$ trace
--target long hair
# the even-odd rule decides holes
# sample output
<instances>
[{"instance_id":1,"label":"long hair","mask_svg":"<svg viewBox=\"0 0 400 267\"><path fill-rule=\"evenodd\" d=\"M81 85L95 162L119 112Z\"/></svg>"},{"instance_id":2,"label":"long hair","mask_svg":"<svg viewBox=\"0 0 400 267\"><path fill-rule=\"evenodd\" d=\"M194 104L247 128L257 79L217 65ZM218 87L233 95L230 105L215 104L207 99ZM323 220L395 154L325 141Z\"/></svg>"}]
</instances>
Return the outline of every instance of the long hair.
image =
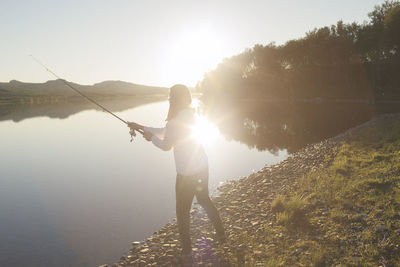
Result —
<instances>
[{"instance_id":1,"label":"long hair","mask_svg":"<svg viewBox=\"0 0 400 267\"><path fill-rule=\"evenodd\" d=\"M176 84L178 85L175 85L170 88L169 99L170 104L168 114L166 120L167 121L171 120L173 118L182 110L188 108L190 108L192 101L191 95L189 90L186 86L181 84Z\"/></svg>"}]
</instances>

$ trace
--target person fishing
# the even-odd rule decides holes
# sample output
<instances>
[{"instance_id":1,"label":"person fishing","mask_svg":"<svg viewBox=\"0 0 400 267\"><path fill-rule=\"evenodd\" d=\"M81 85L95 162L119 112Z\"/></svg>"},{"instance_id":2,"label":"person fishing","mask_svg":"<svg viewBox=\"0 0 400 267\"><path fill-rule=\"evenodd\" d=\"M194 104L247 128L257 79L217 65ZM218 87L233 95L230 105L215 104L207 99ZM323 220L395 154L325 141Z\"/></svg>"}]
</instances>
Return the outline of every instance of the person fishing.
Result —
<instances>
[{"instance_id":1,"label":"person fishing","mask_svg":"<svg viewBox=\"0 0 400 267\"><path fill-rule=\"evenodd\" d=\"M181 241L183 257L191 257L192 249L190 237L190 210L194 196L196 196L198 202L205 210L216 231L216 239L220 242L225 242L226 238L224 229L218 211L209 197L208 184L209 173L208 166L208 159L203 147L192 135L192 128L195 122L195 110L191 107L192 99L188 88L183 85L179 84L171 87L169 95L169 110L166 120L167 122L165 128L156 128L148 127L132 122L128 122L128 126L133 130L139 130L144 131L143 135L146 140L150 141L157 147L165 151L167 151L173 148L177 174L176 179L176 212L178 228Z\"/></svg>"},{"instance_id":2,"label":"person fishing","mask_svg":"<svg viewBox=\"0 0 400 267\"><path fill-rule=\"evenodd\" d=\"M81 96L122 122L130 128L131 142L138 131L145 139L161 149L167 151L173 148L177 174L176 181L176 210L179 233L182 245L182 254L184 259L184 263L190 263L192 250L190 236L190 209L194 196L196 196L198 203L204 208L216 231L216 239L221 243L226 241L225 231L218 212L213 203L209 197L208 188L208 160L202 145L192 137L192 129L195 123L195 110L190 107L192 100L189 90L186 86L179 84L170 88L169 100L170 104L168 114L166 119L167 123L164 128L156 128L148 127L132 122L126 121L93 99L83 93L64 79L63 79L33 56L34 55L30 55L36 62L71 89Z\"/></svg>"}]
</instances>

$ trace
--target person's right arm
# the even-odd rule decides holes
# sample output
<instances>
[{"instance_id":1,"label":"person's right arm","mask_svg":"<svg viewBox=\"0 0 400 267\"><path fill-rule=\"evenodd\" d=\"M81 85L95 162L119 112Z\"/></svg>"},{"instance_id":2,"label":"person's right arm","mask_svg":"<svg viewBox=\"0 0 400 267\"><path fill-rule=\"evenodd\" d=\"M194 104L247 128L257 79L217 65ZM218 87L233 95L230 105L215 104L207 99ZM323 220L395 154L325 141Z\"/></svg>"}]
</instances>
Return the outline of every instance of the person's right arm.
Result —
<instances>
[{"instance_id":1,"label":"person's right arm","mask_svg":"<svg viewBox=\"0 0 400 267\"><path fill-rule=\"evenodd\" d=\"M152 135L162 139L163 137L164 139L166 129L165 127L161 128L157 128L149 127L144 126L143 129L145 132L149 132L153 134Z\"/></svg>"},{"instance_id":2,"label":"person's right arm","mask_svg":"<svg viewBox=\"0 0 400 267\"><path fill-rule=\"evenodd\" d=\"M179 128L173 121L169 121L164 129L164 137L160 138L156 136L155 135L151 137L151 140L153 144L162 150L167 151L171 149L177 141L178 137Z\"/></svg>"}]
</instances>

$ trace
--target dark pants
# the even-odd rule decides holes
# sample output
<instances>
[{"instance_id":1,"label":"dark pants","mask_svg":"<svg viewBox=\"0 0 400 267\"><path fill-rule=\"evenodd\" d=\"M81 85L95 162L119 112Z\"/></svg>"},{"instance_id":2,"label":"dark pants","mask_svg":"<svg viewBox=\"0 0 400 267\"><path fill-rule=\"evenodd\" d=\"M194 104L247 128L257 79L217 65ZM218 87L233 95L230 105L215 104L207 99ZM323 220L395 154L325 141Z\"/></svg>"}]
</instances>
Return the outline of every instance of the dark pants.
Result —
<instances>
[{"instance_id":1,"label":"dark pants","mask_svg":"<svg viewBox=\"0 0 400 267\"><path fill-rule=\"evenodd\" d=\"M209 197L208 186L208 169L196 175L188 176L179 175L178 173L176 180L176 209L178 228L184 253L191 251L190 228L190 211L193 199L195 194L199 204L203 207L216 230L217 235L224 235L224 229L218 212L213 203Z\"/></svg>"}]
</instances>

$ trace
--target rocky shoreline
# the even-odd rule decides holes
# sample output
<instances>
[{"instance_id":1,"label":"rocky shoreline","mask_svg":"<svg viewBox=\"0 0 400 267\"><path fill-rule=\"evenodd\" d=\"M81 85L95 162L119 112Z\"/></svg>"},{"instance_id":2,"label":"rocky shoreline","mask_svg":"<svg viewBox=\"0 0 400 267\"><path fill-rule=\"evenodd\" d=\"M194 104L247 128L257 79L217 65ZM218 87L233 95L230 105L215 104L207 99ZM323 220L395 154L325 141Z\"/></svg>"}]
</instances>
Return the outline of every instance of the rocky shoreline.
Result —
<instances>
[{"instance_id":1,"label":"rocky shoreline","mask_svg":"<svg viewBox=\"0 0 400 267\"><path fill-rule=\"evenodd\" d=\"M214 241L214 235L212 226L203 210L195 204L191 212L191 231L193 250L194 266L231 266L232 261L239 266L245 266L245 254L251 254L253 259L261 259L265 256L262 250L242 241L241 237L246 238L257 239L259 233L267 228L273 228L276 224L276 216L271 210L271 205L276 198L281 195L288 195L296 190L299 184L299 178L311 171L327 167L326 155L335 155L340 145L379 122L398 115L380 115L363 124L348 130L342 134L318 143L309 145L278 164L264 168L244 178L227 182L218 188L221 193L212 199L219 211L225 227L229 242L221 245ZM179 237L176 222L167 224L144 241L138 242L132 242L132 247L127 254L121 257L119 262L112 264L113 267L126 266L182 266L179 260L180 248ZM272 242L266 245L266 249L279 250L278 240L283 238L284 233L280 233L272 238ZM313 239L317 242L321 237L316 235Z\"/></svg>"}]
</instances>

